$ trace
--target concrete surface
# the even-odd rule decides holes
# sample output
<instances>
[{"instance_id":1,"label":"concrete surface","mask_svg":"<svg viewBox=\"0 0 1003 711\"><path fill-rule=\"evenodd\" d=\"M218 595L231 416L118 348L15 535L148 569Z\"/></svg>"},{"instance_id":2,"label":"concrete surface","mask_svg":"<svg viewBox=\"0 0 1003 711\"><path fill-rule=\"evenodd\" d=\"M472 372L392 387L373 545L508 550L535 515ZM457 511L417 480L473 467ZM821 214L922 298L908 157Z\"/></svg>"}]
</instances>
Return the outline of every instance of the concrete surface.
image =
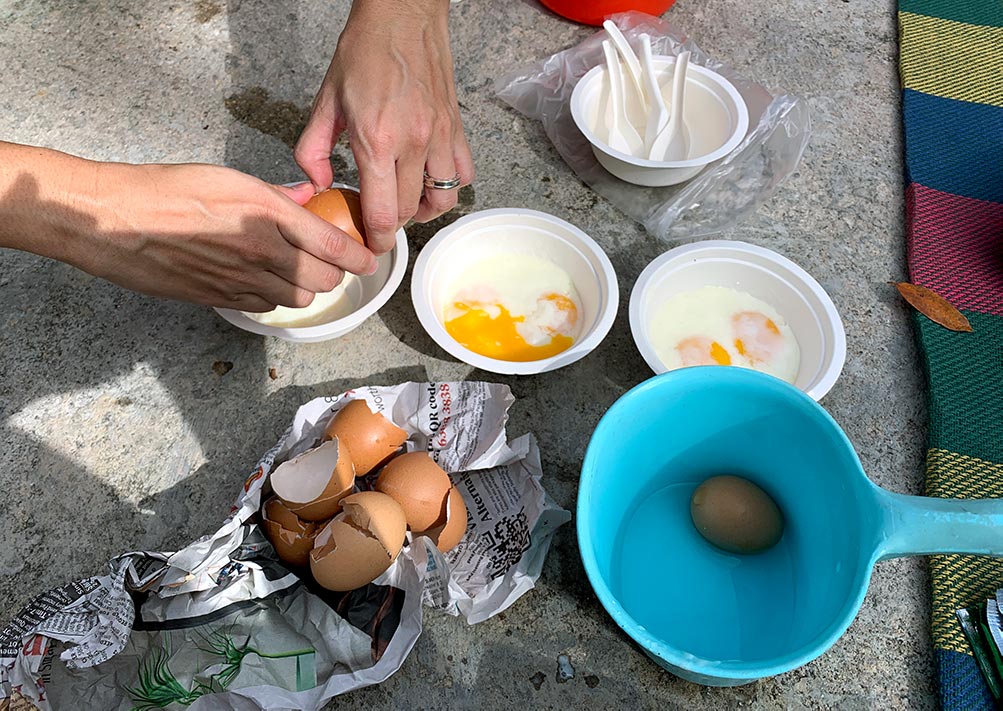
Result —
<instances>
[{"instance_id":1,"label":"concrete surface","mask_svg":"<svg viewBox=\"0 0 1003 711\"><path fill-rule=\"evenodd\" d=\"M327 344L295 346L236 331L207 309L138 296L43 259L0 252L0 417L1 625L32 595L69 580L102 572L109 557L135 548L172 549L218 527L247 468L273 443L300 402L362 383L481 378L507 381L518 396L509 433L536 432L543 448L547 487L558 502L573 510L579 466L589 434L604 410L625 390L650 375L630 340L625 311L597 353L564 370L532 378L499 378L474 371L439 351L416 323L405 284L382 312L348 337ZM727 235L773 248L799 262L829 289L847 324L848 360L842 377L824 403L847 431L872 479L898 492L920 491L924 435L923 383L906 310L885 282L904 277L902 173L894 14L892 2L683 0L666 14L708 50L764 84L809 97L816 131L800 169L759 213ZM276 182L299 177L289 151L331 54L349 4L315 0L187 0L169 3L2 0L0 4L0 136L106 160L222 162ZM572 525L558 535L538 587L502 616L471 628L455 618L428 615L426 631L400 672L385 683L339 699L337 708L815 708L930 707L934 705L926 565L919 559L880 564L859 617L847 635L826 655L798 671L742 688L718 691L691 685L660 671L620 632L598 603L582 573ZM551 16L531 1L466 0L451 11L459 94L479 176L461 211L519 205L551 212L582 227L608 250L621 278L623 303L640 269L664 248L575 179L540 130L493 98L490 84L497 73L574 44L591 31ZM410 229L414 252L451 218ZM576 676L558 684L558 655L568 655ZM350 155L342 146L340 176L353 183ZM217 359L235 364L224 378L212 372Z\"/></svg>"}]
</instances>

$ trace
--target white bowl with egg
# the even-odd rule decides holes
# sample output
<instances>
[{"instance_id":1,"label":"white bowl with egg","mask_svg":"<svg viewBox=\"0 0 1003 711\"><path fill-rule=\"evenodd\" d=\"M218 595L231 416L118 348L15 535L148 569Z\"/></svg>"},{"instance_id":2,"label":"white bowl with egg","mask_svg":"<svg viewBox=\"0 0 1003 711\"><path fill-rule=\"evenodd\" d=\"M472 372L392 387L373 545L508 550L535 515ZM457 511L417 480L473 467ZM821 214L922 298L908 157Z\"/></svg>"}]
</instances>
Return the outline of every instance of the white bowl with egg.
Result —
<instances>
[{"instance_id":1,"label":"white bowl with egg","mask_svg":"<svg viewBox=\"0 0 1003 711\"><path fill-rule=\"evenodd\" d=\"M408 247L406 234L403 228L396 233L395 246L388 252L377 257L378 270L372 275L362 276L346 273L342 282L333 292L317 294L309 307L295 309L280 306L268 313L254 314L232 309L219 308L215 309L225 320L243 330L260 335L277 337L292 342L308 343L325 341L343 336L356 328L385 305L402 283L408 263ZM335 183L332 187L359 192L355 187Z\"/></svg>"},{"instance_id":2,"label":"white bowl with egg","mask_svg":"<svg viewBox=\"0 0 1003 711\"><path fill-rule=\"evenodd\" d=\"M594 67L579 80L573 91L570 103L573 120L590 144L597 160L608 172L629 183L650 187L674 185L693 178L709 164L726 156L740 144L747 134L749 126L748 107L736 87L718 73L691 63L687 68L684 92L684 121L689 133L690 143L686 159L677 161L655 160L633 156L613 149L608 143L609 131L609 87L608 74L604 65ZM671 88L675 57L659 55L652 58L655 71L667 105L671 112ZM628 92L627 110L632 123L643 137L646 118L633 97L633 92Z\"/></svg>"},{"instance_id":3,"label":"white bowl with egg","mask_svg":"<svg viewBox=\"0 0 1003 711\"><path fill-rule=\"evenodd\" d=\"M777 343L781 360L788 357L791 335L799 357L791 370L789 359L780 364L789 376L784 378L818 401L833 387L845 363L846 345L844 326L831 298L814 278L792 261L768 249L738 241L710 240L675 248L659 256L642 271L631 293L629 315L632 336L642 356L656 374L681 366L679 358L696 338L720 350L723 341L738 364L782 377L765 366L746 360L741 346L735 354L735 331L720 337L714 324L721 320L716 312L723 309L733 328L749 328L747 314L767 315L771 324L767 337ZM693 337L682 340L678 338L684 331ZM706 299L704 304L698 303L701 295Z\"/></svg>"},{"instance_id":4,"label":"white bowl with egg","mask_svg":"<svg viewBox=\"0 0 1003 711\"><path fill-rule=\"evenodd\" d=\"M524 375L552 371L581 359L599 345L611 328L618 309L618 283L611 262L599 245L579 228L550 214L528 209L503 208L485 210L465 216L438 232L423 248L416 261L412 277L412 299L420 323L436 343L455 358L488 372ZM447 326L459 300L472 301L465 295L502 293L496 306L480 312L487 346L502 317L515 316L519 336L526 334L521 343L529 349L550 347L535 338L551 325L544 320L563 317L549 305L556 303L574 303L573 331L566 333L571 345L554 354L528 360L514 360L477 353L452 336ZM535 300L542 308L527 315L511 305ZM532 332L536 318L540 333ZM508 346L500 340L493 342L503 348ZM502 304L510 313L501 312Z\"/></svg>"}]
</instances>

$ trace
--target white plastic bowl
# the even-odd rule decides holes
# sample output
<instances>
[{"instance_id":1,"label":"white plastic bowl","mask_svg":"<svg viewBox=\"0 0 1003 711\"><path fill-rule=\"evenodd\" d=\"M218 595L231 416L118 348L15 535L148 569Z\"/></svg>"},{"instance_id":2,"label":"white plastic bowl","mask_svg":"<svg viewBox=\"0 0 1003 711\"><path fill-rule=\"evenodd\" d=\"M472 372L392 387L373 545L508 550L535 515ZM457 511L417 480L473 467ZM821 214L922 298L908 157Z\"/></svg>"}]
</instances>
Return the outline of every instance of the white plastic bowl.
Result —
<instances>
[{"instance_id":1,"label":"white plastic bowl","mask_svg":"<svg viewBox=\"0 0 1003 711\"><path fill-rule=\"evenodd\" d=\"M691 63L687 67L684 100L684 119L690 135L690 149L686 160L668 162L635 157L610 148L605 138L608 134L609 82L604 64L595 67L579 80L573 91L570 104L574 121L591 145L596 159L608 172L629 183L652 187L674 185L693 178L710 163L724 157L737 147L746 136L749 125L748 107L738 90L720 74ZM671 112L671 80L676 57L660 55L653 57L653 65L668 106ZM643 120L636 105L632 110L635 123ZM643 123L639 123L639 133L644 136Z\"/></svg>"},{"instance_id":2,"label":"white plastic bowl","mask_svg":"<svg viewBox=\"0 0 1003 711\"><path fill-rule=\"evenodd\" d=\"M385 305L401 284L408 264L408 247L406 234L403 228L396 233L396 243L391 251L377 257L378 268L374 274L353 279L346 288L346 296L352 305L352 311L343 317L318 325L302 327L281 327L266 325L254 320L242 311L222 308L215 309L226 321L243 330L260 335L277 337L292 342L308 343L325 341L340 337L355 329ZM359 192L357 188L335 182L331 188L341 188Z\"/></svg>"},{"instance_id":3,"label":"white plastic bowl","mask_svg":"<svg viewBox=\"0 0 1003 711\"><path fill-rule=\"evenodd\" d=\"M630 297L629 318L633 339L644 359L656 374L666 372L667 368L655 352L649 333L650 325L660 305L673 296L705 286L722 286L749 293L774 307L791 328L800 347L801 359L799 371L794 385L817 401L829 392L841 372L846 356L845 330L833 301L813 277L790 260L768 249L737 241L709 240L672 249L657 258L644 269L634 286Z\"/></svg>"},{"instance_id":4,"label":"white plastic bowl","mask_svg":"<svg viewBox=\"0 0 1003 711\"><path fill-rule=\"evenodd\" d=\"M577 361L595 349L608 333L616 316L618 305L618 282L610 260L595 241L574 225L546 213L527 209L503 208L482 211L465 216L438 232L423 248L416 261L412 276L412 298L419 321L435 342L455 358L486 371L503 374L535 374L553 370ZM495 258L502 259L511 254L526 254L549 260L568 272L581 299L581 333L569 349L549 358L526 362L515 362L486 357L464 347L449 335L442 322L442 315L456 277L466 268L485 259Z\"/></svg>"}]
</instances>

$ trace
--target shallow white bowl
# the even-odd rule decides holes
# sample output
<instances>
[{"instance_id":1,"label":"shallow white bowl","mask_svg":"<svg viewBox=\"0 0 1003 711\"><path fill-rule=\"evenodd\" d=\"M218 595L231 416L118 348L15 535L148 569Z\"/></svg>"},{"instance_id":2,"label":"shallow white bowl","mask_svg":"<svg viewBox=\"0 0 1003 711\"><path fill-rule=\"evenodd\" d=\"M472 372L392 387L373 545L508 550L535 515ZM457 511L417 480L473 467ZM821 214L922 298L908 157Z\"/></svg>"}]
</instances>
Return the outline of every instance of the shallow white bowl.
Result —
<instances>
[{"instance_id":1,"label":"shallow white bowl","mask_svg":"<svg viewBox=\"0 0 1003 711\"><path fill-rule=\"evenodd\" d=\"M834 385L844 365L846 353L845 330L833 301L813 277L790 260L768 249L737 241L709 240L672 249L652 261L640 275L632 290L629 309L630 326L635 344L650 367L657 374L668 370L652 346L649 329L659 306L675 295L705 286L722 286L749 293L774 307L791 328L800 347L801 359L799 371L794 385L816 400L820 400Z\"/></svg>"},{"instance_id":2,"label":"shallow white bowl","mask_svg":"<svg viewBox=\"0 0 1003 711\"><path fill-rule=\"evenodd\" d=\"M571 112L576 125L590 143L596 159L611 174L633 184L652 187L674 185L693 178L710 163L726 156L740 144L748 132L749 122L748 107L738 90L723 76L701 66L688 64L684 97L684 120L690 134L690 149L686 160L668 162L635 157L612 149L605 140L608 134L609 83L605 65L594 67L576 85L571 98ZM660 55L653 57L653 65L668 106L671 112L671 81L676 57ZM629 105L628 110L643 137L643 119L637 106Z\"/></svg>"},{"instance_id":3,"label":"shallow white bowl","mask_svg":"<svg viewBox=\"0 0 1003 711\"><path fill-rule=\"evenodd\" d=\"M318 325L302 327L279 327L266 325L254 320L242 311L222 308L215 309L226 321L243 330L260 335L277 337L288 341L304 343L319 342L338 338L355 329L385 305L401 284L408 264L408 249L406 233L402 227L396 234L396 243L391 251L377 257L378 269L374 274L353 279L346 288L346 295L352 305L352 311L343 317ZM331 187L359 191L354 187L337 183Z\"/></svg>"},{"instance_id":4,"label":"shallow white bowl","mask_svg":"<svg viewBox=\"0 0 1003 711\"><path fill-rule=\"evenodd\" d=\"M526 209L505 208L485 210L465 216L438 232L419 253L412 276L412 298L419 321L435 342L455 358L486 371L503 374L532 374L550 371L577 361L596 348L610 330L618 309L618 290L617 279L610 260L595 241L574 225L546 213ZM510 254L525 254L549 260L568 272L581 299L581 333L570 348L552 357L528 362L513 362L486 357L464 347L449 335L442 322L442 314L456 276L471 265L489 258L503 259Z\"/></svg>"}]
</instances>

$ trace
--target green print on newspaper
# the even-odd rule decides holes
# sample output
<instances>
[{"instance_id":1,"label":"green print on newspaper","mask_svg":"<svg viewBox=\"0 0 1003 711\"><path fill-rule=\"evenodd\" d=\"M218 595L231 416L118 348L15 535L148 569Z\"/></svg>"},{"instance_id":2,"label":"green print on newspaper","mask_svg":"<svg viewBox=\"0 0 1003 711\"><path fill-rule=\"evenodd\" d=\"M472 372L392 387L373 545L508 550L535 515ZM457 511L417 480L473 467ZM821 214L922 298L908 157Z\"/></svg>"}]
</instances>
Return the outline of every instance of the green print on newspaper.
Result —
<instances>
[{"instance_id":1,"label":"green print on newspaper","mask_svg":"<svg viewBox=\"0 0 1003 711\"><path fill-rule=\"evenodd\" d=\"M303 657L312 657L316 652L312 648L269 654L251 647L249 640L239 647L227 631L217 629L206 634L198 633L203 643L195 646L203 653L221 659L222 668L209 675L207 681L196 680L190 690L182 685L173 674L168 665L171 654L169 639L165 639L164 646L155 649L140 662L137 687L125 689L134 701L133 711L151 711L164 708L173 703L188 706L203 695L225 691L239 673L244 658L252 654L264 659L296 658L296 690L312 687L313 676L305 667L307 660Z\"/></svg>"}]
</instances>

